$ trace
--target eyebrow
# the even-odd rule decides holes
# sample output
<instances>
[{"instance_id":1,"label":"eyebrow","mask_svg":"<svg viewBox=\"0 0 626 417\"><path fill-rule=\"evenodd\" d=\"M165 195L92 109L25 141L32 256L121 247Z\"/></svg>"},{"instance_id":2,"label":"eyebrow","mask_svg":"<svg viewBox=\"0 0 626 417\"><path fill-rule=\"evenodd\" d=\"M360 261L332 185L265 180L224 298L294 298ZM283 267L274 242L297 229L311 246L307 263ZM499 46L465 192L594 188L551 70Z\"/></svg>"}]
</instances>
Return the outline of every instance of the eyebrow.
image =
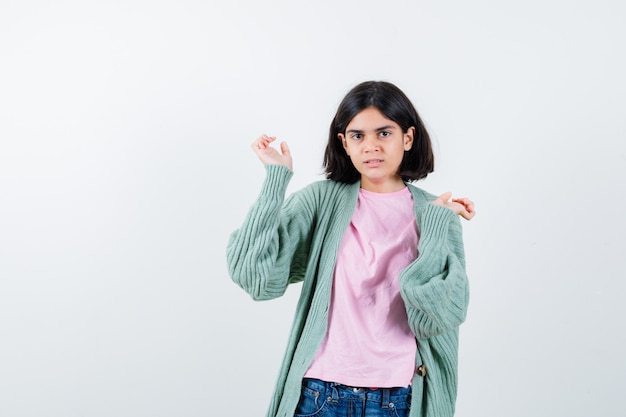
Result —
<instances>
[{"instance_id":1,"label":"eyebrow","mask_svg":"<svg viewBox=\"0 0 626 417\"><path fill-rule=\"evenodd\" d=\"M395 129L395 126L390 125L386 125L375 129L374 131L378 132L384 130L385 130ZM353 129L349 129L351 130L347 130L346 133L363 133L363 130Z\"/></svg>"}]
</instances>

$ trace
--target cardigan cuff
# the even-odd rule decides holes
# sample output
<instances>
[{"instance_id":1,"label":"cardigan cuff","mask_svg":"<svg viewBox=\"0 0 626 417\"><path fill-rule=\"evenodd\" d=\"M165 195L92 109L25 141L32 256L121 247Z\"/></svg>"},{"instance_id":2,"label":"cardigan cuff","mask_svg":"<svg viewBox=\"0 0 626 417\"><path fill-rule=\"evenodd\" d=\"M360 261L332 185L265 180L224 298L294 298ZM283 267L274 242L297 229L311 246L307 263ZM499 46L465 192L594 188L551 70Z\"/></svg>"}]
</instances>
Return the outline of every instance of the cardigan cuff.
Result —
<instances>
[{"instance_id":1,"label":"cardigan cuff","mask_svg":"<svg viewBox=\"0 0 626 417\"><path fill-rule=\"evenodd\" d=\"M278 200L283 201L284 199L288 183L293 175L293 171L282 165L269 164L265 166L266 172L266 176L261 189L260 198L263 199Z\"/></svg>"},{"instance_id":2,"label":"cardigan cuff","mask_svg":"<svg viewBox=\"0 0 626 417\"><path fill-rule=\"evenodd\" d=\"M422 218L420 234L420 239L427 237L431 237L444 238L447 234L450 224L454 219L456 215L451 209L433 204L429 203L423 213Z\"/></svg>"}]
</instances>

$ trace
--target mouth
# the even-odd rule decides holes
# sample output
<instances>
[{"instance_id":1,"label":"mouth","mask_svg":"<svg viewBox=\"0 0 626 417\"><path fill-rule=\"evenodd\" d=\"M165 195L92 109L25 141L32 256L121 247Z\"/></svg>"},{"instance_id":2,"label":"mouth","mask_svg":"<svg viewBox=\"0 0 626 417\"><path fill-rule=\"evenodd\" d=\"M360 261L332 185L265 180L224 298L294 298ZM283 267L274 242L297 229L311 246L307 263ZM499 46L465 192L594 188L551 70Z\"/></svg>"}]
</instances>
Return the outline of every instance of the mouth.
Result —
<instances>
[{"instance_id":1,"label":"mouth","mask_svg":"<svg viewBox=\"0 0 626 417\"><path fill-rule=\"evenodd\" d=\"M381 159L371 159L364 161L364 163L367 166L372 167L377 166L383 163L383 160Z\"/></svg>"}]
</instances>

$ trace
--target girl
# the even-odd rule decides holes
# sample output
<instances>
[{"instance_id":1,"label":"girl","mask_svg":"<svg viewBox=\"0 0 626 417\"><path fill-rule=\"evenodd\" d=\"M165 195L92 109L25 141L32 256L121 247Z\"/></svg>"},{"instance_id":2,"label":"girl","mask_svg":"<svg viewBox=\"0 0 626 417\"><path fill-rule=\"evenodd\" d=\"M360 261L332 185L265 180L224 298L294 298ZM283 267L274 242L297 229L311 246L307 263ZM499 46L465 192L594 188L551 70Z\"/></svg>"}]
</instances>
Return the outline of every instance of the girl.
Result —
<instances>
[{"instance_id":1,"label":"girl","mask_svg":"<svg viewBox=\"0 0 626 417\"><path fill-rule=\"evenodd\" d=\"M270 146L276 137L261 135L251 146L265 166L266 176L259 197L250 210L241 228L232 234L226 251L231 278L256 300L268 300L283 295L289 283L303 282L289 341L267 417L316 416L389 416L432 417L453 416L457 389L458 328L465 318L468 302L468 288L459 216L469 220L475 215L473 203L467 199L451 199L451 192L436 197L408 183L425 177L435 168L430 138L411 101L392 83L371 81L358 84L343 99L332 122L324 159L327 180L313 183L284 200L287 185L292 175L292 159L287 143L280 143L280 151Z\"/></svg>"}]
</instances>

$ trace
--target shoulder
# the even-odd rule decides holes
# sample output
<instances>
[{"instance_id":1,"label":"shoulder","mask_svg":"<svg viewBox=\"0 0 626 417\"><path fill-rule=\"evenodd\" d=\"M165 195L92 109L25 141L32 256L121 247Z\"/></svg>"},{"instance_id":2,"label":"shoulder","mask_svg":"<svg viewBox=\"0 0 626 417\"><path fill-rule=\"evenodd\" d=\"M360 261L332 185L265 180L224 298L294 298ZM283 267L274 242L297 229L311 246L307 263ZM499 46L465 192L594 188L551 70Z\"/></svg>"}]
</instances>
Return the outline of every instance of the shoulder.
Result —
<instances>
[{"instance_id":1,"label":"shoulder","mask_svg":"<svg viewBox=\"0 0 626 417\"><path fill-rule=\"evenodd\" d=\"M331 207L340 207L355 201L358 195L359 183L349 184L327 179L313 182L290 195L289 200L297 200L299 204L306 206L315 211L331 209Z\"/></svg>"},{"instance_id":2,"label":"shoulder","mask_svg":"<svg viewBox=\"0 0 626 417\"><path fill-rule=\"evenodd\" d=\"M407 186L411 192L413 196L416 205L425 204L429 203L438 197L410 183L407 183Z\"/></svg>"},{"instance_id":3,"label":"shoulder","mask_svg":"<svg viewBox=\"0 0 626 417\"><path fill-rule=\"evenodd\" d=\"M296 195L324 197L322 196L349 194L351 190L356 188L358 191L359 183L349 184L326 179L326 180L315 181L294 193Z\"/></svg>"}]
</instances>

